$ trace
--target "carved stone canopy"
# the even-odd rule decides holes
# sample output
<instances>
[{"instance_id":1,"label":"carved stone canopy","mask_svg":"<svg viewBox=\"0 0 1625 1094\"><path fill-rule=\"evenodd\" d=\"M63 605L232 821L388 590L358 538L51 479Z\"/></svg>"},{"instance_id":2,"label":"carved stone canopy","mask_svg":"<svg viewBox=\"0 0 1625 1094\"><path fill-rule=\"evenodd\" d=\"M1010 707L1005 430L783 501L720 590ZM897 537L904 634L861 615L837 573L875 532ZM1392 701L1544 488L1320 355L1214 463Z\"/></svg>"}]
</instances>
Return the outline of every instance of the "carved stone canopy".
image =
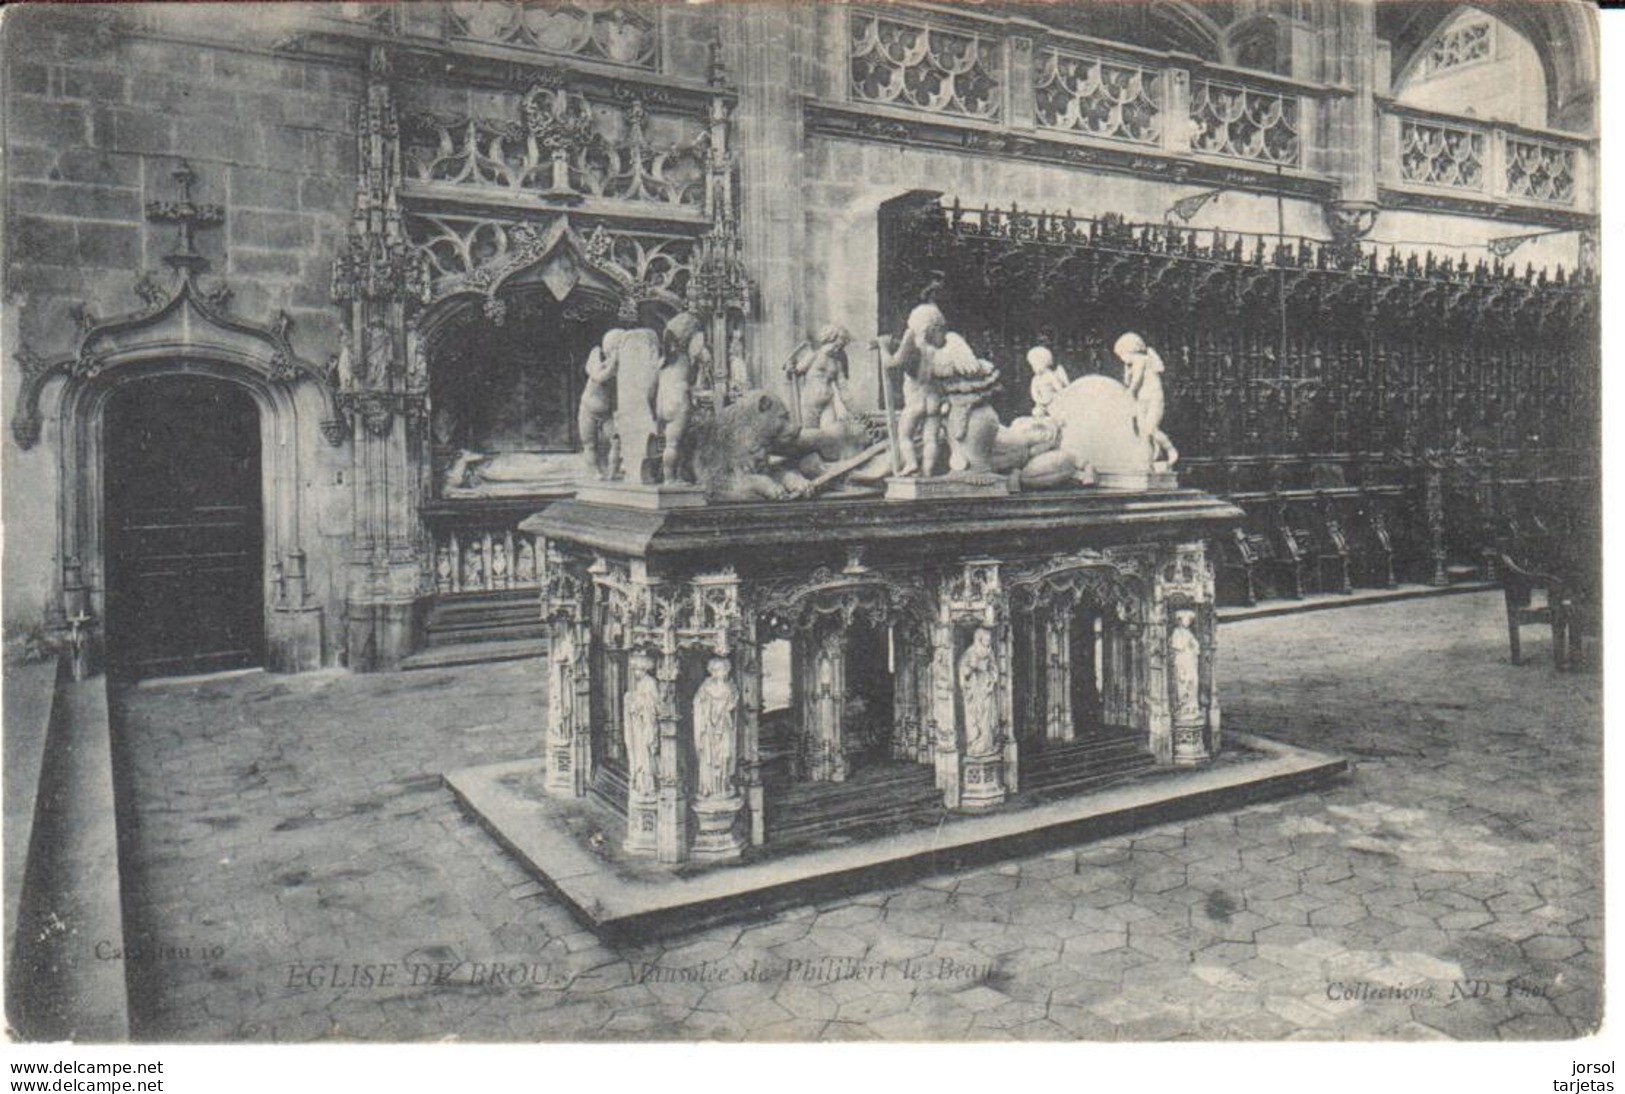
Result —
<instances>
[{"instance_id":1,"label":"carved stone canopy","mask_svg":"<svg viewBox=\"0 0 1625 1094\"><path fill-rule=\"evenodd\" d=\"M544 224L521 223L508 226L502 236L505 248L497 257L467 273L439 279L431 296L436 302L472 293L485 297L487 314L501 318L501 290L523 280L537 280L561 303L578 289L634 304L647 301L673 313L683 310L684 298L663 287L637 277L617 263L612 255L613 237L600 226L584 237L568 216L560 216Z\"/></svg>"},{"instance_id":2,"label":"carved stone canopy","mask_svg":"<svg viewBox=\"0 0 1625 1094\"><path fill-rule=\"evenodd\" d=\"M21 448L29 448L39 439L41 424L40 397L47 382L59 374L74 382L89 383L114 370L150 362L186 358L220 362L245 368L270 384L293 385L306 378L319 384L328 404L328 417L321 423L324 436L334 445L342 442L342 420L332 388L323 370L296 355L287 338L292 319L280 311L268 327L234 318L198 288L193 277L183 273L169 298L155 297L151 308L88 326L73 357L44 359L24 349L17 355L25 373L12 422L13 435Z\"/></svg>"}]
</instances>

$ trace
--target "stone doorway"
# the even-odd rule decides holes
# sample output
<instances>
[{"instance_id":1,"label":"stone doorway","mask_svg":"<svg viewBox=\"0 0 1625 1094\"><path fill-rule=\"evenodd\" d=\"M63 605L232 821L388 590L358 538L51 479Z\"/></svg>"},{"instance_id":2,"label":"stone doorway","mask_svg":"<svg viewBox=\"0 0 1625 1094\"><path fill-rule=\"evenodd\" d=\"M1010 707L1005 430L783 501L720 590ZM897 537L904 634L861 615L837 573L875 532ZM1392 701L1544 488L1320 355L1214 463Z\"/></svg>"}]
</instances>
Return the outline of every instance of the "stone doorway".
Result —
<instances>
[{"instance_id":1,"label":"stone doorway","mask_svg":"<svg viewBox=\"0 0 1625 1094\"><path fill-rule=\"evenodd\" d=\"M107 583L106 588L107 658L110 670L126 678L175 675L259 666L265 659L264 534L259 406L247 390L229 382L193 374L150 378L120 386L107 401L103 421Z\"/></svg>"}]
</instances>

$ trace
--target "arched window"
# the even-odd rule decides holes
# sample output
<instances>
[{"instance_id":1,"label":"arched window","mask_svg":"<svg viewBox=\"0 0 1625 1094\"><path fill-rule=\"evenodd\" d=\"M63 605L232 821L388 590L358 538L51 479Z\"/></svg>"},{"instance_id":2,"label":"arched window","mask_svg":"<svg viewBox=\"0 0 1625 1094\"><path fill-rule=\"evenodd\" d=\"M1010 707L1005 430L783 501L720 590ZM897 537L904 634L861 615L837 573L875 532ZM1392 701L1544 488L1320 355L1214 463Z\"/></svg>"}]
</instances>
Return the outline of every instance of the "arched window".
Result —
<instances>
[{"instance_id":1,"label":"arched window","mask_svg":"<svg viewBox=\"0 0 1625 1094\"><path fill-rule=\"evenodd\" d=\"M1443 21L1396 75L1393 95L1403 105L1537 127L1548 125L1548 94L1545 71L1536 47L1512 25L1477 7L1461 7Z\"/></svg>"}]
</instances>

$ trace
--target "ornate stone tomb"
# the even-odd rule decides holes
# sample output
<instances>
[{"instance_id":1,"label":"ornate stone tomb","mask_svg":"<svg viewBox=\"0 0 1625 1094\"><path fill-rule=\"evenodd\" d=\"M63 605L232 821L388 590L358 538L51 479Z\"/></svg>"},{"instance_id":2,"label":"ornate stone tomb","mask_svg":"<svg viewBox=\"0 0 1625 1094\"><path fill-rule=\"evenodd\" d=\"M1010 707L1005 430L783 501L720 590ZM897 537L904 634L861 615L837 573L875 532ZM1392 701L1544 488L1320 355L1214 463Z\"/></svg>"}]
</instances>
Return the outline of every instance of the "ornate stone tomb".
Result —
<instances>
[{"instance_id":1,"label":"ornate stone tomb","mask_svg":"<svg viewBox=\"0 0 1625 1094\"><path fill-rule=\"evenodd\" d=\"M1080 739L1130 741L1146 765L1205 764L1221 747L1213 668L1215 628L1212 573L1202 545L1234 523L1240 510L1198 491L1173 488L1129 493L1076 490L1006 497L903 502L874 499L650 509L576 499L556 502L522 526L542 539L541 600L550 640L544 786L559 799L598 797L625 818L619 848L666 863L739 858L819 819L788 814L873 791L877 809L891 796L935 786L942 807L963 814L1021 807L1029 770L1052 797L1068 786L1049 765ZM764 709L764 648L782 642L789 646L788 706ZM860 783L842 797L818 798L818 784Z\"/></svg>"}]
</instances>

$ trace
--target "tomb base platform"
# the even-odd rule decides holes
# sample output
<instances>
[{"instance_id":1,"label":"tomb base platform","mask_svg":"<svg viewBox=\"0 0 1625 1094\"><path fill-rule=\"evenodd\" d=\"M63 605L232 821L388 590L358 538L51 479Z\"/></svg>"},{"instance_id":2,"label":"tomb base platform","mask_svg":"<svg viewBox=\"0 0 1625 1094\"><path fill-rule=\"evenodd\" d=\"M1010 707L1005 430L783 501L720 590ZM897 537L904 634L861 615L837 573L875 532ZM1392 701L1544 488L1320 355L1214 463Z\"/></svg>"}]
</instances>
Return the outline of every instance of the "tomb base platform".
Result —
<instances>
[{"instance_id":1,"label":"tomb base platform","mask_svg":"<svg viewBox=\"0 0 1625 1094\"><path fill-rule=\"evenodd\" d=\"M965 498L1004 497L1011 493L1008 475L962 473L933 477L893 477L886 480L885 497L889 500L923 500Z\"/></svg>"},{"instance_id":2,"label":"tomb base platform","mask_svg":"<svg viewBox=\"0 0 1625 1094\"><path fill-rule=\"evenodd\" d=\"M997 496L721 504L653 509L582 498L558 501L520 526L536 539L541 622L549 636L542 787L559 803L546 824L596 825L595 853L679 878L797 852L825 853L824 837L836 832L855 845L902 837L924 809L953 819L1001 817L1013 808L1051 828L1034 810L1095 790L1134 766L1136 779L1228 764L1214 684L1215 616L1206 544L1241 517L1238 509L1201 491L1170 488L1128 492L1076 489ZM615 796L606 819L586 820L601 804L581 800L609 773L659 790L655 809ZM492 826L502 792L470 774L483 791L464 794ZM1026 821L999 821L994 842L1026 831ZM915 854L880 850L874 864ZM538 867L557 883L557 865Z\"/></svg>"},{"instance_id":3,"label":"tomb base platform","mask_svg":"<svg viewBox=\"0 0 1625 1094\"><path fill-rule=\"evenodd\" d=\"M592 481L580 487L575 496L586 503L659 511L699 507L707 504L705 490L689 484L643 484L613 481Z\"/></svg>"},{"instance_id":4,"label":"tomb base platform","mask_svg":"<svg viewBox=\"0 0 1625 1094\"><path fill-rule=\"evenodd\" d=\"M448 772L444 780L470 813L537 878L547 885L584 925L610 940L652 938L722 921L757 918L774 909L868 889L899 885L915 878L1070 846L1149 826L1307 791L1341 777L1348 767L1345 759L1247 735L1229 732L1221 760L1199 769L1155 767L1119 784L1052 801L1045 793L1017 794L994 812L971 817L945 812L910 829L840 845L792 843L775 851L774 844L747 847L739 861L722 866L662 867L648 858L622 852L626 820L597 799L550 797L543 789L545 761L536 758Z\"/></svg>"}]
</instances>

